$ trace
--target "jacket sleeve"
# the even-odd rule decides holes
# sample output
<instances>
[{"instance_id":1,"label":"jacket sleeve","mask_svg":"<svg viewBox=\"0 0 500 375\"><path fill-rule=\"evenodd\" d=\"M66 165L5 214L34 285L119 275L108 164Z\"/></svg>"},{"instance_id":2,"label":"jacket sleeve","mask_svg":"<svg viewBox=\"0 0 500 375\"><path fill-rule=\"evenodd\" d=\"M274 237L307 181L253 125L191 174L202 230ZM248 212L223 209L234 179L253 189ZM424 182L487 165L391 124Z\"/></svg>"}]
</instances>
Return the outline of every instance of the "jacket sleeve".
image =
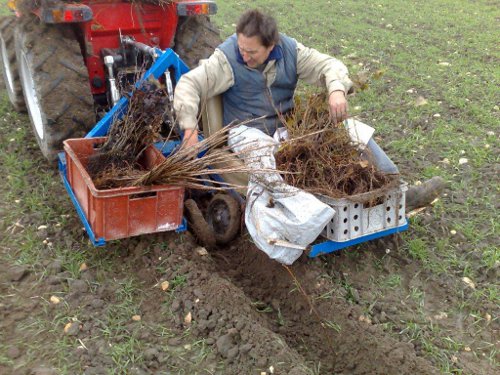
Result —
<instances>
[{"instance_id":1,"label":"jacket sleeve","mask_svg":"<svg viewBox=\"0 0 500 375\"><path fill-rule=\"evenodd\" d=\"M206 60L201 61L199 66L182 76L176 86L174 94L174 108L180 128L183 130L196 128L198 123L198 115L200 108L200 104L212 97L227 91L234 83L234 77L232 69L226 57L222 51L216 49L214 53Z\"/></svg>"},{"instance_id":2,"label":"jacket sleeve","mask_svg":"<svg viewBox=\"0 0 500 375\"><path fill-rule=\"evenodd\" d=\"M348 69L342 62L328 55L319 52L313 48L309 48L297 42L297 71L298 77L308 83L321 85L325 85L330 95L333 91L342 91L346 94L352 86L352 83L348 76Z\"/></svg>"}]
</instances>

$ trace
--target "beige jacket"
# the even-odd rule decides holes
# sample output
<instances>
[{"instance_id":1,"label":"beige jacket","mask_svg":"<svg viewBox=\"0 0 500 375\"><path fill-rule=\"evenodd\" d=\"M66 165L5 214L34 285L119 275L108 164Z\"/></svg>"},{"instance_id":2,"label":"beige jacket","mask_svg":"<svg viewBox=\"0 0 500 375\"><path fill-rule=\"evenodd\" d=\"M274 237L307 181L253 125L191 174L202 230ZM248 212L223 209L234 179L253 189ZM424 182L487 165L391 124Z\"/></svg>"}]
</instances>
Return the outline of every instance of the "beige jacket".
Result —
<instances>
[{"instance_id":1,"label":"beige jacket","mask_svg":"<svg viewBox=\"0 0 500 375\"><path fill-rule=\"evenodd\" d=\"M226 57L222 51L217 49L207 60L202 60L200 66L183 75L175 87L174 107L181 130L197 128L197 120L200 104L210 98L223 93L234 85L234 75L231 67ZM314 49L306 47L300 43L297 43L297 77L311 84L325 85L329 94L335 91L342 91L346 93L352 85L348 75L348 70L342 62L328 55L321 53ZM266 66L263 72L268 86L274 82L276 74L275 60L271 60Z\"/></svg>"}]
</instances>

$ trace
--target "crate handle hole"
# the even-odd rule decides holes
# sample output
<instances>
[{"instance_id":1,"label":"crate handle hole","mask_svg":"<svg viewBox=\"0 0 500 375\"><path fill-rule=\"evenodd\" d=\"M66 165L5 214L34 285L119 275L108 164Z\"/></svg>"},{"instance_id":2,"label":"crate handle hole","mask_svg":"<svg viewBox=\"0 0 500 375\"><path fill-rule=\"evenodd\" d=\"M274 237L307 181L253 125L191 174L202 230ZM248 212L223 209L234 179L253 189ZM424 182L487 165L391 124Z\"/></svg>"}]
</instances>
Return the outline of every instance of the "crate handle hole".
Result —
<instances>
[{"instance_id":1,"label":"crate handle hole","mask_svg":"<svg viewBox=\"0 0 500 375\"><path fill-rule=\"evenodd\" d=\"M130 196L130 200L146 198L147 197L153 197L157 196L157 192L141 192L143 193L131 194Z\"/></svg>"}]
</instances>

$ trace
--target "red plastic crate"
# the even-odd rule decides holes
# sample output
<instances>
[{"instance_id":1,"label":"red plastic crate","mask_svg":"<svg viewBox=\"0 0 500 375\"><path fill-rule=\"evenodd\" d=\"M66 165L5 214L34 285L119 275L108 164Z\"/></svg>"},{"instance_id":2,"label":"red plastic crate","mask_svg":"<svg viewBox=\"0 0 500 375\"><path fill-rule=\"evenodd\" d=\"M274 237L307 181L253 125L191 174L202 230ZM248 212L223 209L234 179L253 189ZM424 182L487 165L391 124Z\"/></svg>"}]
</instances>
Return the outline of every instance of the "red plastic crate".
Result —
<instances>
[{"instance_id":1,"label":"red plastic crate","mask_svg":"<svg viewBox=\"0 0 500 375\"><path fill-rule=\"evenodd\" d=\"M105 142L106 137L101 138L91 138L69 139L64 142L67 167L67 179L90 224L96 239L112 240L144 234L173 230L177 229L182 223L184 188L170 185L158 185L143 187L129 187L98 190L86 170L87 160L96 150L96 146L100 145ZM139 161L147 170L164 161L164 156L153 145L145 150L143 158Z\"/></svg>"}]
</instances>

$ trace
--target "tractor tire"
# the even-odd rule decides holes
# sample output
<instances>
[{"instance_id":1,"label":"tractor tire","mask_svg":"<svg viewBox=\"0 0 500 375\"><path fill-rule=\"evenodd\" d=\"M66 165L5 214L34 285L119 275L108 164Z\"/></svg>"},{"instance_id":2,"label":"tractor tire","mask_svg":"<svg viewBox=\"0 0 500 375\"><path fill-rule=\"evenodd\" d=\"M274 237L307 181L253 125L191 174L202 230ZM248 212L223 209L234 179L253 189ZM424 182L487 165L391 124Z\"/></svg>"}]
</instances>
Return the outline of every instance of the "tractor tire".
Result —
<instances>
[{"instance_id":1,"label":"tractor tire","mask_svg":"<svg viewBox=\"0 0 500 375\"><path fill-rule=\"evenodd\" d=\"M16 16L8 16L2 18L0 22L0 55L2 63L1 65L4 82L9 99L12 105L17 112L26 112L26 107L22 91L22 86L20 81L16 58L14 36L16 21Z\"/></svg>"},{"instance_id":2,"label":"tractor tire","mask_svg":"<svg viewBox=\"0 0 500 375\"><path fill-rule=\"evenodd\" d=\"M221 44L222 40L218 28L212 24L208 16L191 16L189 17L180 17L176 32L174 43L174 49L184 62L192 69L198 66L200 60L207 58L211 55L217 46Z\"/></svg>"},{"instance_id":3,"label":"tractor tire","mask_svg":"<svg viewBox=\"0 0 500 375\"><path fill-rule=\"evenodd\" d=\"M83 59L79 43L71 25L49 25L41 23L36 17L25 16L16 28L15 39L16 54L22 86L27 108L37 141L44 156L51 161L55 160L64 140L70 138L83 137L95 122L96 118L93 97L90 90L89 75Z\"/></svg>"},{"instance_id":4,"label":"tractor tire","mask_svg":"<svg viewBox=\"0 0 500 375\"><path fill-rule=\"evenodd\" d=\"M239 231L241 224L241 212L239 203L231 196L229 194L219 193L212 198L209 204L206 215L208 224L213 230L215 234L216 241L218 245L223 245L227 244L235 238Z\"/></svg>"},{"instance_id":5,"label":"tractor tire","mask_svg":"<svg viewBox=\"0 0 500 375\"><path fill-rule=\"evenodd\" d=\"M189 199L184 202L185 213L188 221L189 228L197 239L199 243L207 249L210 250L214 249L216 246L216 238L213 229L209 226L195 201L191 199Z\"/></svg>"}]
</instances>

